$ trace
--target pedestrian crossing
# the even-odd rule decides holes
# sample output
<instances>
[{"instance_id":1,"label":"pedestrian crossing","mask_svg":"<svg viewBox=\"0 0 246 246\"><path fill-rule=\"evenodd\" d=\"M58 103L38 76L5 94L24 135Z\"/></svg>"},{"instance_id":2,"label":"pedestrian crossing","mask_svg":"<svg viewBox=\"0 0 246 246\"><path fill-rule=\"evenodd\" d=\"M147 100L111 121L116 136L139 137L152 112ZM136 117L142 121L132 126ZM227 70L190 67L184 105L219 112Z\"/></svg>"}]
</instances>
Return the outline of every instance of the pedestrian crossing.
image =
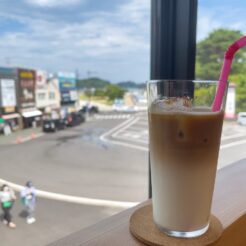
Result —
<instances>
[{"instance_id":1,"label":"pedestrian crossing","mask_svg":"<svg viewBox=\"0 0 246 246\"><path fill-rule=\"evenodd\" d=\"M141 147L147 147L148 145L148 124L147 115L145 114L138 114L133 118L131 122L130 122L125 126L115 132L111 135L112 138L117 140L120 141L131 143L138 145Z\"/></svg>"},{"instance_id":2,"label":"pedestrian crossing","mask_svg":"<svg viewBox=\"0 0 246 246\"><path fill-rule=\"evenodd\" d=\"M110 137L113 140L124 143L128 143L133 144L137 146L144 147L148 148L149 139L148 124L147 114L137 114L132 117L132 119L127 124L113 132ZM242 127L238 125L235 123L225 122L223 128L221 141L221 145L230 145L233 143L237 143L241 141L246 141L246 127Z\"/></svg>"},{"instance_id":3,"label":"pedestrian crossing","mask_svg":"<svg viewBox=\"0 0 246 246\"><path fill-rule=\"evenodd\" d=\"M94 119L99 120L115 120L124 119L128 119L132 116L129 114L98 114L94 116Z\"/></svg>"}]
</instances>

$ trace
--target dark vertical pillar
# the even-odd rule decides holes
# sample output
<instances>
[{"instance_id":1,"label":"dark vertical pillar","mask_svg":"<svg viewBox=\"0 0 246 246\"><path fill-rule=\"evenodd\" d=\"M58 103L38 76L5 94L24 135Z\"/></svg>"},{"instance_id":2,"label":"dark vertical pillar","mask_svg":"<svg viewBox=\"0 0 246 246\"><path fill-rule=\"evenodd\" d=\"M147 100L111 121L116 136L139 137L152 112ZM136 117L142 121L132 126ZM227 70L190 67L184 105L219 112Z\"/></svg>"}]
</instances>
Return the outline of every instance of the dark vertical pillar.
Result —
<instances>
[{"instance_id":1,"label":"dark vertical pillar","mask_svg":"<svg viewBox=\"0 0 246 246\"><path fill-rule=\"evenodd\" d=\"M196 40L197 7L197 0L151 0L151 66L150 79L154 80L157 79L194 79L195 75L195 62ZM149 169L149 197L151 197L151 185L150 166ZM159 88L160 91L163 88Z\"/></svg>"}]
</instances>

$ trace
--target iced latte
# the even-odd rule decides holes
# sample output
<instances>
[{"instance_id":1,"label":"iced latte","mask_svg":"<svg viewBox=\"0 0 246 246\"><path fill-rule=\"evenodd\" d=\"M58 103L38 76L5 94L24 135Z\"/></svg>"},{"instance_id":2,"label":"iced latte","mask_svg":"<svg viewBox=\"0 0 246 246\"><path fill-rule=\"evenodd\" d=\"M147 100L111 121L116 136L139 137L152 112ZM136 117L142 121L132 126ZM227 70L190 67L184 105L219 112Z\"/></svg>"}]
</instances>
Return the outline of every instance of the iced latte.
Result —
<instances>
[{"instance_id":1,"label":"iced latte","mask_svg":"<svg viewBox=\"0 0 246 246\"><path fill-rule=\"evenodd\" d=\"M165 100L159 100L152 103L149 107L149 120L151 171L152 184L153 212L154 221L159 228L170 235L178 236L182 236L182 232L197 232L201 234L207 230L209 223L212 196L214 187L221 133L223 118L223 111L217 112L211 112L210 108L202 107L189 107L183 99L181 99L182 108L176 107L168 107L170 103Z\"/></svg>"}]
</instances>

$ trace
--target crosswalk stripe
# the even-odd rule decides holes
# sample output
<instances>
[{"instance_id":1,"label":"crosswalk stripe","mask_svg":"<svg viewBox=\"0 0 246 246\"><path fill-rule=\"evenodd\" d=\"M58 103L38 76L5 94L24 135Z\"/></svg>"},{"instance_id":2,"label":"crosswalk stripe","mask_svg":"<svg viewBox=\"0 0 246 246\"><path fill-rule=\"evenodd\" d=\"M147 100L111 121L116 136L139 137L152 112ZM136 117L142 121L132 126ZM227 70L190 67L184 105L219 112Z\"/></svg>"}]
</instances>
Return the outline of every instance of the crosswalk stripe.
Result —
<instances>
[{"instance_id":1,"label":"crosswalk stripe","mask_svg":"<svg viewBox=\"0 0 246 246\"><path fill-rule=\"evenodd\" d=\"M126 119L130 118L130 115L128 114L120 114L116 115L96 115L95 114L94 119L101 120L117 119Z\"/></svg>"}]
</instances>

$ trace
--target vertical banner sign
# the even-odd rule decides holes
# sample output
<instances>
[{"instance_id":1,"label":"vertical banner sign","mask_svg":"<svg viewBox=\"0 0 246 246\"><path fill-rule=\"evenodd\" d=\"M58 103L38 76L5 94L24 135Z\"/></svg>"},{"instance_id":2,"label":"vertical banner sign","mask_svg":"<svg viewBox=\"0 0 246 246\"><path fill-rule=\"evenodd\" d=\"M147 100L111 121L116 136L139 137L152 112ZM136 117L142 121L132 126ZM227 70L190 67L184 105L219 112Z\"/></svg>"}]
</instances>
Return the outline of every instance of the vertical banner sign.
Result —
<instances>
[{"instance_id":1,"label":"vertical banner sign","mask_svg":"<svg viewBox=\"0 0 246 246\"><path fill-rule=\"evenodd\" d=\"M61 95L61 101L63 102L67 102L76 101L78 97L77 95L76 86L76 75L73 73L68 73L60 72L58 73L59 87Z\"/></svg>"},{"instance_id":2,"label":"vertical banner sign","mask_svg":"<svg viewBox=\"0 0 246 246\"><path fill-rule=\"evenodd\" d=\"M16 105L16 96L15 85L15 81L12 79L1 79L1 91L2 103L2 107L15 107Z\"/></svg>"},{"instance_id":3,"label":"vertical banner sign","mask_svg":"<svg viewBox=\"0 0 246 246\"><path fill-rule=\"evenodd\" d=\"M38 89L42 89L45 88L46 84L46 82L47 76L45 72L40 70L37 70L36 73L36 86Z\"/></svg>"},{"instance_id":4,"label":"vertical banner sign","mask_svg":"<svg viewBox=\"0 0 246 246\"><path fill-rule=\"evenodd\" d=\"M235 117L236 100L236 95L235 86L234 84L230 84L228 89L226 105L225 110L225 118L228 119L234 119Z\"/></svg>"},{"instance_id":5,"label":"vertical banner sign","mask_svg":"<svg viewBox=\"0 0 246 246\"><path fill-rule=\"evenodd\" d=\"M19 89L20 104L22 108L33 107L35 106L35 86L36 80L35 71L33 70L29 70L19 69L19 73L18 75L19 79L19 83L20 91Z\"/></svg>"}]
</instances>

